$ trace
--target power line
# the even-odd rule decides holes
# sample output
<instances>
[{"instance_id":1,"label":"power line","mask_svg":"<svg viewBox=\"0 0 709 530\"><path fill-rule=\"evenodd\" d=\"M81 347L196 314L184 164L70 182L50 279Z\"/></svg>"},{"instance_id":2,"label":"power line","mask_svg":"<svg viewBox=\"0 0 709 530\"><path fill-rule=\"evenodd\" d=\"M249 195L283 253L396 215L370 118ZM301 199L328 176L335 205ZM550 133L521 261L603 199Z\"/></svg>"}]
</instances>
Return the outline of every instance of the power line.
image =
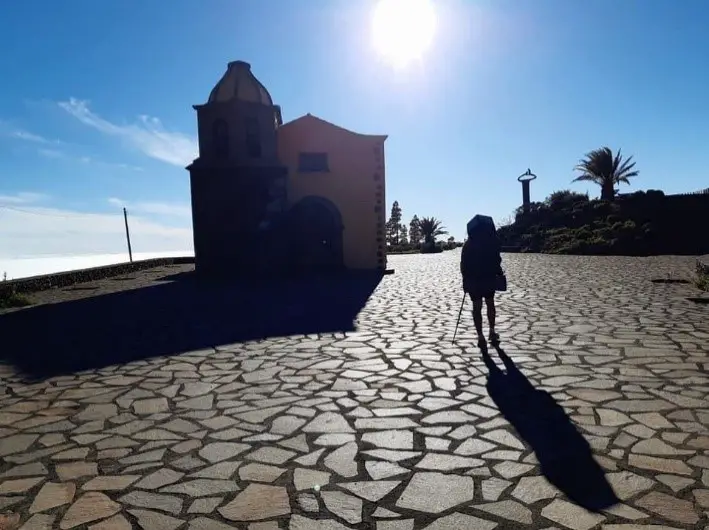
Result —
<instances>
[{"instance_id":1,"label":"power line","mask_svg":"<svg viewBox=\"0 0 709 530\"><path fill-rule=\"evenodd\" d=\"M4 209L17 212L33 215L48 217L61 218L77 218L89 216L104 215L106 214L92 213L62 214L50 213L42 211L32 210L27 210L10 206L4 205L0 205L0 210Z\"/></svg>"}]
</instances>

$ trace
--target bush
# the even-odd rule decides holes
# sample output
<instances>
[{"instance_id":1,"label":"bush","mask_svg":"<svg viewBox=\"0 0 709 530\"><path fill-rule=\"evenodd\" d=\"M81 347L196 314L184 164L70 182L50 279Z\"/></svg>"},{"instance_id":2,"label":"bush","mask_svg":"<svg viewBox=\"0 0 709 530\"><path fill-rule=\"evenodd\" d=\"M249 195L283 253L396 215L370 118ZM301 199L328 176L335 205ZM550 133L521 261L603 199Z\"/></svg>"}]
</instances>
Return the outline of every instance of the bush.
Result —
<instances>
[{"instance_id":1,"label":"bush","mask_svg":"<svg viewBox=\"0 0 709 530\"><path fill-rule=\"evenodd\" d=\"M420 253L424 254L439 253L443 252L443 249L441 245L434 242L429 242L421 245Z\"/></svg>"},{"instance_id":2,"label":"bush","mask_svg":"<svg viewBox=\"0 0 709 530\"><path fill-rule=\"evenodd\" d=\"M696 282L697 287L705 291L709 291L709 265L703 263L699 260L697 260L696 267Z\"/></svg>"},{"instance_id":3,"label":"bush","mask_svg":"<svg viewBox=\"0 0 709 530\"><path fill-rule=\"evenodd\" d=\"M588 199L585 195L563 190L551 194L544 202L532 204L527 214L518 207L514 224L498 228L498 233L502 246L517 248L522 252L535 252L569 254L636 255L681 254L697 255L709 253L709 232L698 229L709 221L709 196L678 197L674 196L666 197L662 191L653 190L620 196L615 202Z\"/></svg>"},{"instance_id":4,"label":"bush","mask_svg":"<svg viewBox=\"0 0 709 530\"><path fill-rule=\"evenodd\" d=\"M387 254L408 254L419 253L419 246L421 245L415 244L401 244L399 245L389 245L387 249Z\"/></svg>"},{"instance_id":5,"label":"bush","mask_svg":"<svg viewBox=\"0 0 709 530\"><path fill-rule=\"evenodd\" d=\"M582 194L568 190L560 190L552 193L544 202L544 204L553 210L566 207L566 206L577 203L586 203L590 200L587 194Z\"/></svg>"},{"instance_id":6,"label":"bush","mask_svg":"<svg viewBox=\"0 0 709 530\"><path fill-rule=\"evenodd\" d=\"M19 307L24 307L32 304L30 302L25 296L17 293L14 286L6 281L2 281L0 284L0 309L3 309Z\"/></svg>"}]
</instances>

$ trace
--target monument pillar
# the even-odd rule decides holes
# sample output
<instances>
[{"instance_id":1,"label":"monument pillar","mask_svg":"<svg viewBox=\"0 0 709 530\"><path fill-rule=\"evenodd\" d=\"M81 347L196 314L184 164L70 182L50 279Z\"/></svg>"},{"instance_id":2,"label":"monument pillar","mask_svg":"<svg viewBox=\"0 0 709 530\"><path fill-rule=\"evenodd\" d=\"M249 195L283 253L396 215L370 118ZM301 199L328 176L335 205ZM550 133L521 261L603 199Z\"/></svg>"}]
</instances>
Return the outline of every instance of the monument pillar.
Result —
<instances>
[{"instance_id":1,"label":"monument pillar","mask_svg":"<svg viewBox=\"0 0 709 530\"><path fill-rule=\"evenodd\" d=\"M518 177L518 181L521 183L522 187L523 202L522 204L524 213L528 213L530 208L530 182L538 177L530 171L528 167L527 171Z\"/></svg>"}]
</instances>

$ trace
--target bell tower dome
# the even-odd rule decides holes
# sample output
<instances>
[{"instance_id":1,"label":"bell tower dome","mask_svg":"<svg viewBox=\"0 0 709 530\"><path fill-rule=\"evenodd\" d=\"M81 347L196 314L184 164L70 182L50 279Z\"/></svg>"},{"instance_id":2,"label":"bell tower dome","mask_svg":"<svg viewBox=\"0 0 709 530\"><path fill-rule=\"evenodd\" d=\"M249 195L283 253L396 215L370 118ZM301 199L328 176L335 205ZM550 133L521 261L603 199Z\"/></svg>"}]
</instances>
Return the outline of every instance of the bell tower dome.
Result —
<instances>
[{"instance_id":1,"label":"bell tower dome","mask_svg":"<svg viewBox=\"0 0 709 530\"><path fill-rule=\"evenodd\" d=\"M199 156L201 160L219 163L229 163L243 165L257 165L273 163L277 158L276 130L282 123L280 108L273 101L267 89L253 74L249 63L242 61L229 62L226 71L211 91L206 104L194 106L198 116Z\"/></svg>"}]
</instances>

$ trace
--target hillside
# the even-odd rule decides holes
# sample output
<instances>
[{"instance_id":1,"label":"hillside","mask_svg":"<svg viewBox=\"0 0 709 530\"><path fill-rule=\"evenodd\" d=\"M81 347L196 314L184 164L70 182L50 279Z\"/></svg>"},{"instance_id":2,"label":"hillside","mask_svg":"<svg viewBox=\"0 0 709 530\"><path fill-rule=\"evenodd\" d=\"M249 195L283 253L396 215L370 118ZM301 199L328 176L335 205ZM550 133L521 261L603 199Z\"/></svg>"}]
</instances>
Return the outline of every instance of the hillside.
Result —
<instances>
[{"instance_id":1,"label":"hillside","mask_svg":"<svg viewBox=\"0 0 709 530\"><path fill-rule=\"evenodd\" d=\"M517 248L522 252L593 255L699 255L709 253L709 194L667 196L661 191L650 190L619 196L613 201L590 200L588 196L566 191L555 192L542 203L532 203L529 213L517 212L513 223L499 228L498 232L503 246Z\"/></svg>"}]
</instances>

